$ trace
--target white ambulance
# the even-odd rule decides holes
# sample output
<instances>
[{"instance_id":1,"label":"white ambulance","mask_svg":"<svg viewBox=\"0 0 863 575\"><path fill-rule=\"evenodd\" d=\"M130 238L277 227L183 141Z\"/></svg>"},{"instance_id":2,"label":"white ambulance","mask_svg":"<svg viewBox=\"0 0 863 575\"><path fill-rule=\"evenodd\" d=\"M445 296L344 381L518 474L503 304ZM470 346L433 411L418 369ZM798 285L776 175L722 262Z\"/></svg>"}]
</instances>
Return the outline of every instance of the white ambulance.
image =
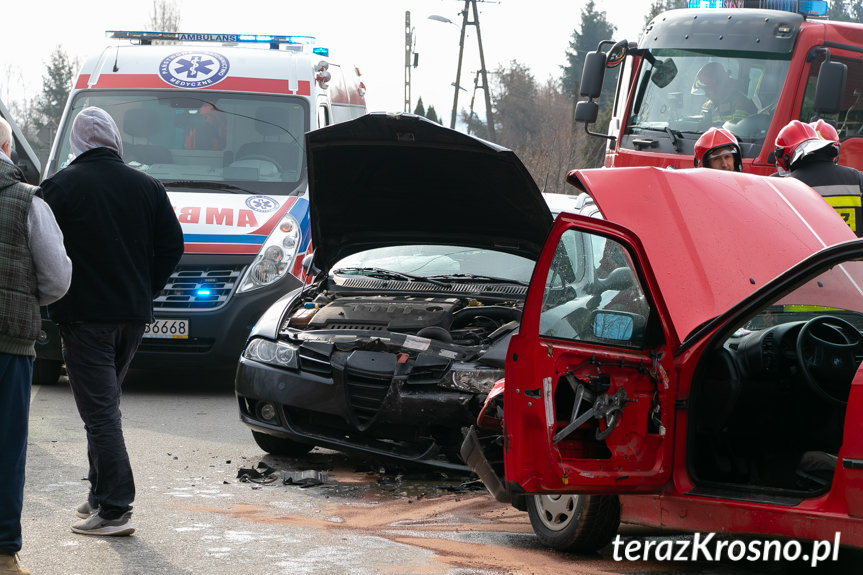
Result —
<instances>
[{"instance_id":1,"label":"white ambulance","mask_svg":"<svg viewBox=\"0 0 863 575\"><path fill-rule=\"evenodd\" d=\"M304 139L305 132L365 114L364 87L357 69L329 62L327 51L314 45L311 37L108 31L115 43L86 61L75 81L43 176L48 177L74 159L68 142L72 120L85 106L98 106L112 115L121 132L126 163L159 179L165 185L184 231L185 254L162 292L154 299L155 322L149 325L132 367L196 368L234 368L249 331L263 311L281 296L304 283L303 256L311 252ZM44 335L37 344L35 383L54 383L61 372L62 359L57 328L48 318L43 320Z\"/></svg>"}]
</instances>

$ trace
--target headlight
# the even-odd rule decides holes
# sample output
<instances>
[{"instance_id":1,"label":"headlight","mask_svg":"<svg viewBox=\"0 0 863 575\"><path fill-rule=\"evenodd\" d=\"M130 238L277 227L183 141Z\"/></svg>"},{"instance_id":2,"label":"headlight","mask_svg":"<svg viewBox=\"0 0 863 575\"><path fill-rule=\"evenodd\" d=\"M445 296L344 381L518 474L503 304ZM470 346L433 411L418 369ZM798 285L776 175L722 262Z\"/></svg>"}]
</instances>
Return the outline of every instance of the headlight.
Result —
<instances>
[{"instance_id":1,"label":"headlight","mask_svg":"<svg viewBox=\"0 0 863 575\"><path fill-rule=\"evenodd\" d=\"M266 339L256 338L249 342L244 351L243 356L248 359L279 367L295 369L299 369L298 358L299 347L283 342L274 342Z\"/></svg>"},{"instance_id":2,"label":"headlight","mask_svg":"<svg viewBox=\"0 0 863 575\"><path fill-rule=\"evenodd\" d=\"M488 393L491 389L496 381L504 377L504 370L492 368L480 368L460 369L456 365L451 372L451 377L449 381L443 381L439 385L461 391L473 393Z\"/></svg>"},{"instance_id":3,"label":"headlight","mask_svg":"<svg viewBox=\"0 0 863 575\"><path fill-rule=\"evenodd\" d=\"M246 292L269 285L277 281L289 273L297 252L300 241L300 229L298 224L292 216L286 214L269 236L241 281L238 292Z\"/></svg>"}]
</instances>

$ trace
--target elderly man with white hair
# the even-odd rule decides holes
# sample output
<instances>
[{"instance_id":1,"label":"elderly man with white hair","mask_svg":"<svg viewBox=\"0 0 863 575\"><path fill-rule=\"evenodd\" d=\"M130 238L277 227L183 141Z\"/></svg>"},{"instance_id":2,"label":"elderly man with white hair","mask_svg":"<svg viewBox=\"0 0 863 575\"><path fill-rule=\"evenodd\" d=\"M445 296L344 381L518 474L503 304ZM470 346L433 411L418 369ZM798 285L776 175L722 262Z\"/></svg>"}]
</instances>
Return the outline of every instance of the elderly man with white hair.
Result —
<instances>
[{"instance_id":1,"label":"elderly man with white hair","mask_svg":"<svg viewBox=\"0 0 863 575\"><path fill-rule=\"evenodd\" d=\"M62 234L49 207L43 199L40 188L25 183L22 173L12 162L12 131L7 121L0 117L0 470L0 556L0 575L29 574L18 562L18 553L22 545L21 525L31 383L36 340L41 328L40 306L56 301L66 293L71 279L71 263L65 252Z\"/></svg>"}]
</instances>

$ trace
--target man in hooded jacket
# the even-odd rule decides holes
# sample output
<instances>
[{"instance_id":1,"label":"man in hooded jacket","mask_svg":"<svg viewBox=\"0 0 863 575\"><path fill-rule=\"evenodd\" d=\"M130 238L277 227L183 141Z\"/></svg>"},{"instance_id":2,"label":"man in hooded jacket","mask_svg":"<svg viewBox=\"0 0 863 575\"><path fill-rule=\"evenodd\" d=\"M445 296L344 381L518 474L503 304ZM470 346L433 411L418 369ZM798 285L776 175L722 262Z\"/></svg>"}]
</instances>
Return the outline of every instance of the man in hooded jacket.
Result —
<instances>
[{"instance_id":1,"label":"man in hooded jacket","mask_svg":"<svg viewBox=\"0 0 863 575\"><path fill-rule=\"evenodd\" d=\"M74 266L69 293L48 308L50 318L59 326L64 361L79 414L83 420L87 436L90 489L88 499L75 510L82 520L72 525L73 532L94 535L127 535L133 532L130 515L136 490L122 431L119 405L122 382L143 335L146 324L153 321L152 299L163 287L184 252L183 234L163 185L158 180L123 163L121 135L111 115L98 107L86 107L75 117L69 139L75 158L68 166L41 183L47 203L51 206L64 236L66 250Z\"/></svg>"}]
</instances>

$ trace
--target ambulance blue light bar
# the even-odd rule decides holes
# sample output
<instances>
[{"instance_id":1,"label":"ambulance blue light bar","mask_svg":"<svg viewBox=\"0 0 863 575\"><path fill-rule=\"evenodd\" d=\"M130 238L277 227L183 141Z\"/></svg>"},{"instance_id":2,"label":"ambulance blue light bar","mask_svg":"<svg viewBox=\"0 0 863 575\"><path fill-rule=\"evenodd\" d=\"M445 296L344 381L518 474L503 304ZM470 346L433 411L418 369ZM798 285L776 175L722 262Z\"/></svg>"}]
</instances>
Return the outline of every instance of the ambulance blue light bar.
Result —
<instances>
[{"instance_id":1,"label":"ambulance blue light bar","mask_svg":"<svg viewBox=\"0 0 863 575\"><path fill-rule=\"evenodd\" d=\"M733 8L756 8L785 11L799 13L811 17L826 17L829 8L827 0L688 0L687 8L710 9Z\"/></svg>"},{"instance_id":2,"label":"ambulance blue light bar","mask_svg":"<svg viewBox=\"0 0 863 575\"><path fill-rule=\"evenodd\" d=\"M267 44L275 48L282 44L298 45L303 46L315 44L315 38L310 36L243 34L192 33L182 32L138 31L110 31L106 31L110 38L136 40L144 44L150 44L154 41L185 42L249 43Z\"/></svg>"}]
</instances>

